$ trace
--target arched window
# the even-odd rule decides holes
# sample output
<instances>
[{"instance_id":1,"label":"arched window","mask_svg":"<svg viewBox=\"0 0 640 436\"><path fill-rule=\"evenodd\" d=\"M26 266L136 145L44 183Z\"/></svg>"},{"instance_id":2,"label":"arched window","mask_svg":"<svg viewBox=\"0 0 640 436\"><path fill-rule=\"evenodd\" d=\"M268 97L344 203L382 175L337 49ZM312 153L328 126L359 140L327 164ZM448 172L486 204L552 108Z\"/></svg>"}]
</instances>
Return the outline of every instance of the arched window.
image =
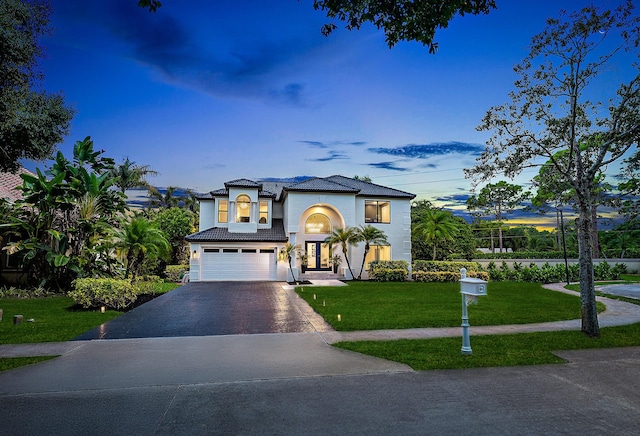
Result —
<instances>
[{"instance_id":1,"label":"arched window","mask_svg":"<svg viewBox=\"0 0 640 436\"><path fill-rule=\"evenodd\" d=\"M250 222L251 205L251 201L249 196L242 194L236 198L236 222L241 223L246 223Z\"/></svg>"},{"instance_id":2,"label":"arched window","mask_svg":"<svg viewBox=\"0 0 640 436\"><path fill-rule=\"evenodd\" d=\"M331 234L332 230L331 222L327 216L319 213L315 213L308 217L305 223L305 234Z\"/></svg>"}]
</instances>

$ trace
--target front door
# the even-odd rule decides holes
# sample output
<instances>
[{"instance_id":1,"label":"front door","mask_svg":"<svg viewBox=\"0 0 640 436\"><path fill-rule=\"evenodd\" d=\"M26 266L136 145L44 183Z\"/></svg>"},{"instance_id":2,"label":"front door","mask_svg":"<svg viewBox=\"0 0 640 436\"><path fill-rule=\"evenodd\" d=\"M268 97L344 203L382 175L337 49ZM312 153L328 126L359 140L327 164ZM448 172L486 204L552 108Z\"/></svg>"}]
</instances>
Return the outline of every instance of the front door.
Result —
<instances>
[{"instance_id":1,"label":"front door","mask_svg":"<svg viewBox=\"0 0 640 436\"><path fill-rule=\"evenodd\" d=\"M308 258L307 270L318 271L327 271L331 270L331 265L329 264L330 254L330 249L328 246L324 246L322 242L310 241L306 241L306 251Z\"/></svg>"}]
</instances>

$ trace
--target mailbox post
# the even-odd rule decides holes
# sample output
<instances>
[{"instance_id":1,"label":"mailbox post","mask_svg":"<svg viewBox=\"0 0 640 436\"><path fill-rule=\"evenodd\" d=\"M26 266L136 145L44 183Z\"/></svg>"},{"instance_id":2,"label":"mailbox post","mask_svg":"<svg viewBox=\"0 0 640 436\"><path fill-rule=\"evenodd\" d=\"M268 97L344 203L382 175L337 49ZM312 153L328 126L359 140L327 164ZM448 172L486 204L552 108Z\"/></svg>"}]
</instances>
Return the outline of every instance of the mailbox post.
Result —
<instances>
[{"instance_id":1,"label":"mailbox post","mask_svg":"<svg viewBox=\"0 0 640 436\"><path fill-rule=\"evenodd\" d=\"M462 308L462 344L461 353L467 355L473 354L470 344L468 311L467 306L471 304L476 304L478 296L483 296L487 295L487 282L477 278L466 278L466 269L462 268L461 271L461 278L460 282L461 286Z\"/></svg>"}]
</instances>

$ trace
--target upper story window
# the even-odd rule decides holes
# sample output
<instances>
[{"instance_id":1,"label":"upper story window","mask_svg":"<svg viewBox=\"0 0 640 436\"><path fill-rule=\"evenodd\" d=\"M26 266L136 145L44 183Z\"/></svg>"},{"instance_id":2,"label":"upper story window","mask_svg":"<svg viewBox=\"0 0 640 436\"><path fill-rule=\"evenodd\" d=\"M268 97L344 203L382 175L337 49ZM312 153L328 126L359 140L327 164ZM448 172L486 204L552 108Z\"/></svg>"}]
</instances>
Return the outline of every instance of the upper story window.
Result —
<instances>
[{"instance_id":1,"label":"upper story window","mask_svg":"<svg viewBox=\"0 0 640 436\"><path fill-rule=\"evenodd\" d=\"M390 201L380 201L366 200L365 203L365 223L390 223Z\"/></svg>"},{"instance_id":2,"label":"upper story window","mask_svg":"<svg viewBox=\"0 0 640 436\"><path fill-rule=\"evenodd\" d=\"M218 222L221 223L227 223L228 221L228 200L218 200Z\"/></svg>"},{"instance_id":3,"label":"upper story window","mask_svg":"<svg viewBox=\"0 0 640 436\"><path fill-rule=\"evenodd\" d=\"M269 207L268 201L260 201L259 212L259 223L262 224L266 224L269 222L268 209L268 205Z\"/></svg>"},{"instance_id":4,"label":"upper story window","mask_svg":"<svg viewBox=\"0 0 640 436\"><path fill-rule=\"evenodd\" d=\"M246 223L250 222L251 208L251 201L249 196L243 194L236 197L236 223Z\"/></svg>"},{"instance_id":5,"label":"upper story window","mask_svg":"<svg viewBox=\"0 0 640 436\"><path fill-rule=\"evenodd\" d=\"M331 234L332 232L331 223L328 217L323 214L317 213L309 216L305 223L305 234Z\"/></svg>"}]
</instances>

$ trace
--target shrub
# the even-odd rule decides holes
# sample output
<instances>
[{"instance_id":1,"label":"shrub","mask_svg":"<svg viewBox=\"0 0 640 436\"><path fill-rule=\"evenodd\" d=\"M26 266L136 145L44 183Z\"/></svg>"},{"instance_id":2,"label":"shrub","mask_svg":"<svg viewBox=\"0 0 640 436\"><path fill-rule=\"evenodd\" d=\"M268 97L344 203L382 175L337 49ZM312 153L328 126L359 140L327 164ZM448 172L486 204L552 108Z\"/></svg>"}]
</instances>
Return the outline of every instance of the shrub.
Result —
<instances>
[{"instance_id":1,"label":"shrub","mask_svg":"<svg viewBox=\"0 0 640 436\"><path fill-rule=\"evenodd\" d=\"M547 251L543 252L525 252L491 253L485 253L477 252L474 257L477 259L563 259L565 254L561 251ZM578 253L575 251L567 251L567 257L573 259L578 258ZM460 257L464 257L461 254Z\"/></svg>"},{"instance_id":2,"label":"shrub","mask_svg":"<svg viewBox=\"0 0 640 436\"><path fill-rule=\"evenodd\" d=\"M55 295L55 293L44 288L40 287L35 288L31 289L25 289L13 287L4 287L0 289L0 298L26 299L47 297Z\"/></svg>"},{"instance_id":3,"label":"shrub","mask_svg":"<svg viewBox=\"0 0 640 436\"><path fill-rule=\"evenodd\" d=\"M476 262L450 261L438 261L416 260L413 263L413 271L436 272L453 272L460 273L460 269L464 268L468 271L477 271L481 270L480 265Z\"/></svg>"},{"instance_id":4,"label":"shrub","mask_svg":"<svg viewBox=\"0 0 640 436\"><path fill-rule=\"evenodd\" d=\"M138 277L133 280L132 284L135 295L151 294L155 294L158 286L162 281L159 276L141 276L143 277Z\"/></svg>"},{"instance_id":5,"label":"shrub","mask_svg":"<svg viewBox=\"0 0 640 436\"><path fill-rule=\"evenodd\" d=\"M408 276L408 261L397 260L395 261L374 261L369 264L368 272L370 279L377 281L406 281Z\"/></svg>"},{"instance_id":6,"label":"shrub","mask_svg":"<svg viewBox=\"0 0 640 436\"><path fill-rule=\"evenodd\" d=\"M454 282L459 281L461 277L459 272L445 271L418 271L413 274L414 280L420 282ZM488 282L489 278L489 273L482 271L477 272L475 271L467 271L467 277L472 277L479 278Z\"/></svg>"},{"instance_id":7,"label":"shrub","mask_svg":"<svg viewBox=\"0 0 640 436\"><path fill-rule=\"evenodd\" d=\"M106 278L82 278L74 280L74 290L68 292L68 296L83 307L88 308L102 306L106 306L114 309L121 310L133 303L137 299L137 295L131 282L127 280Z\"/></svg>"},{"instance_id":8,"label":"shrub","mask_svg":"<svg viewBox=\"0 0 640 436\"><path fill-rule=\"evenodd\" d=\"M167 279L173 282L180 282L183 277L185 273L189 271L189 264L182 264L180 265L167 265L164 272Z\"/></svg>"}]
</instances>

